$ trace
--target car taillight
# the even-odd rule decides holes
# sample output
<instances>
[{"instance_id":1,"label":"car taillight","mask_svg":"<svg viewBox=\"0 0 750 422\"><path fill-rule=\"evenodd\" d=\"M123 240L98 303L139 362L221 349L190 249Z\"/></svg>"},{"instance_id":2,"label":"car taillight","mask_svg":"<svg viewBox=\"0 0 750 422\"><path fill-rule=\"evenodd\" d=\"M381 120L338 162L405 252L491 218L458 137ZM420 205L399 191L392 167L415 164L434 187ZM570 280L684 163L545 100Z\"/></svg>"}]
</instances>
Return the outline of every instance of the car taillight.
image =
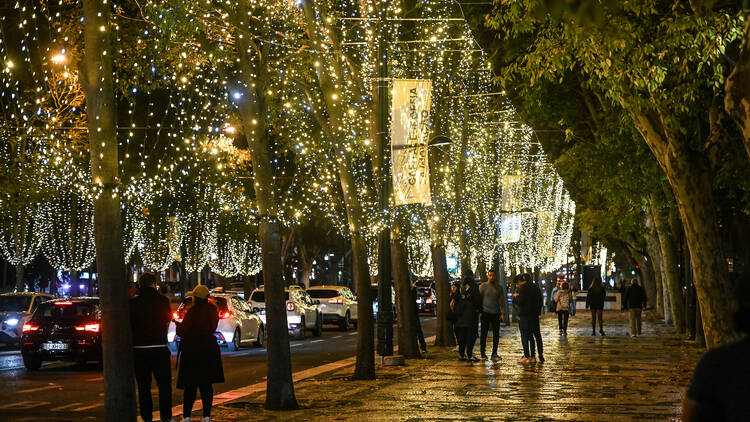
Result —
<instances>
[{"instance_id":1,"label":"car taillight","mask_svg":"<svg viewBox=\"0 0 750 422\"><path fill-rule=\"evenodd\" d=\"M328 302L332 304L343 304L343 299L341 298L332 298L334 299L330 299Z\"/></svg>"},{"instance_id":2,"label":"car taillight","mask_svg":"<svg viewBox=\"0 0 750 422\"><path fill-rule=\"evenodd\" d=\"M287 310L290 311L294 311L296 309L296 305L292 302L288 302L287 305Z\"/></svg>"},{"instance_id":3,"label":"car taillight","mask_svg":"<svg viewBox=\"0 0 750 422\"><path fill-rule=\"evenodd\" d=\"M226 311L221 314L220 318L225 319L231 317L231 315L232 315L230 311Z\"/></svg>"},{"instance_id":4,"label":"car taillight","mask_svg":"<svg viewBox=\"0 0 750 422\"><path fill-rule=\"evenodd\" d=\"M432 304L433 303L433 299L432 298L428 298L424 301L428 304Z\"/></svg>"},{"instance_id":5,"label":"car taillight","mask_svg":"<svg viewBox=\"0 0 750 422\"><path fill-rule=\"evenodd\" d=\"M72 305L72 302L70 301L58 301L53 303L55 304L53 305L61 306L65 306Z\"/></svg>"},{"instance_id":6,"label":"car taillight","mask_svg":"<svg viewBox=\"0 0 750 422\"><path fill-rule=\"evenodd\" d=\"M75 326L76 331L84 331L97 333L100 332L100 324L98 323L90 323L92 324L87 324L79 326Z\"/></svg>"},{"instance_id":7,"label":"car taillight","mask_svg":"<svg viewBox=\"0 0 750 422\"><path fill-rule=\"evenodd\" d=\"M39 327L35 325L31 324L24 324L22 327L22 332L35 331L39 330Z\"/></svg>"}]
</instances>

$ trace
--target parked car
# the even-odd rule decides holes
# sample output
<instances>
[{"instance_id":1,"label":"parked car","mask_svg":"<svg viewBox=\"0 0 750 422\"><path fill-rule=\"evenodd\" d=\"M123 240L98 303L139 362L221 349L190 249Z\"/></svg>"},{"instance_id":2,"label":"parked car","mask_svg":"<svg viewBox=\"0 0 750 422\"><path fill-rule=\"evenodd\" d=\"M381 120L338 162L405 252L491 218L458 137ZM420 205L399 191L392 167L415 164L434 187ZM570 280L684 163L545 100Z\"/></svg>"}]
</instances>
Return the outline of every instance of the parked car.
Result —
<instances>
[{"instance_id":1,"label":"parked car","mask_svg":"<svg viewBox=\"0 0 750 422\"><path fill-rule=\"evenodd\" d=\"M265 323L239 295L228 293L213 293L209 298L217 307L219 314L219 323L214 334L220 347L226 345L229 351L238 351L242 344L250 343L261 348L265 343ZM181 322L187 310L192 303L193 298L188 295L173 314L173 320ZM168 340L174 351L179 347L179 338L176 334L176 323L171 322L168 329Z\"/></svg>"},{"instance_id":2,"label":"parked car","mask_svg":"<svg viewBox=\"0 0 750 422\"><path fill-rule=\"evenodd\" d=\"M436 298L435 289L428 287L416 287L416 299L417 307L419 312L432 313L433 315L436 311Z\"/></svg>"},{"instance_id":3,"label":"parked car","mask_svg":"<svg viewBox=\"0 0 750 422\"><path fill-rule=\"evenodd\" d=\"M315 286L307 289L307 292L313 300L317 300L323 315L323 322L337 324L341 330L347 331L353 325L355 329L357 325L357 301L350 289L344 286Z\"/></svg>"},{"instance_id":4,"label":"parked car","mask_svg":"<svg viewBox=\"0 0 750 422\"><path fill-rule=\"evenodd\" d=\"M49 300L54 299L54 296L44 293L28 292L30 293L10 293L0 294L0 343L13 344L19 343L22 335L22 326L30 319L32 314L42 302Z\"/></svg>"},{"instance_id":5,"label":"parked car","mask_svg":"<svg viewBox=\"0 0 750 422\"><path fill-rule=\"evenodd\" d=\"M323 315L319 307L303 289L294 286L289 289L285 289L285 295L287 314L287 321L289 334L299 339L304 339L306 329L311 331L316 338L322 336ZM253 291L250 296L249 304L253 309L257 311L264 323L266 318L265 307L265 293L262 285Z\"/></svg>"},{"instance_id":6,"label":"parked car","mask_svg":"<svg viewBox=\"0 0 750 422\"><path fill-rule=\"evenodd\" d=\"M25 367L31 371L39 369L43 361L60 360L67 360L82 363L93 360L102 361L101 334L101 315L98 297L52 300L41 303L27 322L22 325L21 351Z\"/></svg>"}]
</instances>

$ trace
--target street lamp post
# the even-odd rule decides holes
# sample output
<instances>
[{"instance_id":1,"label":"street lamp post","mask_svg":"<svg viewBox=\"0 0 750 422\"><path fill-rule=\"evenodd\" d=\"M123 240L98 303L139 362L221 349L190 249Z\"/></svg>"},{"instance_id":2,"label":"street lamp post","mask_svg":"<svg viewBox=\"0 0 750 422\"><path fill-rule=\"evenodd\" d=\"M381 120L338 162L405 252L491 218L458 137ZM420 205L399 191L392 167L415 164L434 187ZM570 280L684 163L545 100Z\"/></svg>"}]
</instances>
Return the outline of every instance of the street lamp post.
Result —
<instances>
[{"instance_id":1,"label":"street lamp post","mask_svg":"<svg viewBox=\"0 0 750 422\"><path fill-rule=\"evenodd\" d=\"M375 121L377 132L377 146L379 155L378 170L378 184L379 188L378 203L379 210L386 211L390 208L389 199L391 192L391 181L387 163L388 149L387 134L388 92L389 88L386 35L386 10L384 2L379 2L379 15L377 31L379 35L377 50L377 68L378 76L374 99L376 106ZM393 342L393 320L391 288L390 231L387 224L379 234L378 245L378 301L377 324L377 342L376 350L379 356L392 356L394 351Z\"/></svg>"}]
</instances>

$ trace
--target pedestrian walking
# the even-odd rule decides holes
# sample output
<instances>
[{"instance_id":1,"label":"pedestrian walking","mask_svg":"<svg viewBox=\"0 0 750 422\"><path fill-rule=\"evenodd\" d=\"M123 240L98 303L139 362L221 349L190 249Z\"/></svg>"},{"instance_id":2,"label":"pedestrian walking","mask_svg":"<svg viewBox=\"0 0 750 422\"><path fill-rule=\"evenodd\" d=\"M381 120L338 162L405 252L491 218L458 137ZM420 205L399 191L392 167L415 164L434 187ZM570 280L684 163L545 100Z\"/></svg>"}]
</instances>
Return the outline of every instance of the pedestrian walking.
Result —
<instances>
[{"instance_id":1,"label":"pedestrian walking","mask_svg":"<svg viewBox=\"0 0 750 422\"><path fill-rule=\"evenodd\" d=\"M605 335L603 328L603 311L606 294L606 292L602 286L601 277L596 277L589 288L586 299L586 308L591 309L592 322L591 320L592 330L592 335L596 336L596 322L598 318L600 333L603 337Z\"/></svg>"},{"instance_id":2,"label":"pedestrian walking","mask_svg":"<svg viewBox=\"0 0 750 422\"><path fill-rule=\"evenodd\" d=\"M486 342L488 333L490 329L492 330L493 340L491 358L494 362L501 359L498 353L500 322L504 321L503 308L503 291L496 279L496 273L493 269L488 272L488 280L479 285L479 291L482 303L481 322L480 347L481 358L486 360Z\"/></svg>"},{"instance_id":3,"label":"pedestrian walking","mask_svg":"<svg viewBox=\"0 0 750 422\"><path fill-rule=\"evenodd\" d=\"M645 291L643 287L639 285L637 279L633 279L625 294L624 301L624 305L629 312L631 331L631 336L636 337L641 335L642 323L642 310L645 309L647 303L647 299Z\"/></svg>"},{"instance_id":4,"label":"pedestrian walking","mask_svg":"<svg viewBox=\"0 0 750 422\"><path fill-rule=\"evenodd\" d=\"M539 322L539 314L541 313L543 305L543 299L541 291L537 285L531 281L531 275L526 274L518 276L518 290L514 295L514 301L517 302L519 310L519 327L524 355L518 362L521 363L536 363L535 349L538 351L539 361L544 363L543 347Z\"/></svg>"},{"instance_id":5,"label":"pedestrian walking","mask_svg":"<svg viewBox=\"0 0 750 422\"><path fill-rule=\"evenodd\" d=\"M177 387L184 390L183 421L190 422L190 417L193 405L196 398L197 390L200 390L202 405L203 422L210 422L210 416L213 399L213 383L224 382L224 376L220 350L214 335L219 321L218 310L214 304L208 301L209 291L205 285L198 285L191 293L193 300L193 304L188 310L181 323L176 323L176 333L180 336L181 358L179 364Z\"/></svg>"},{"instance_id":6,"label":"pedestrian walking","mask_svg":"<svg viewBox=\"0 0 750 422\"><path fill-rule=\"evenodd\" d=\"M567 330L569 317L569 313L571 300L570 301L571 294L568 281L562 283L561 287L556 294L555 298L556 306L556 310L558 318L558 323L559 331L561 336L567 336Z\"/></svg>"},{"instance_id":7,"label":"pedestrian walking","mask_svg":"<svg viewBox=\"0 0 750 422\"><path fill-rule=\"evenodd\" d=\"M134 369L138 393L140 416L146 422L152 421L153 407L151 392L152 375L156 382L158 390L160 419L164 422L173 421L172 414L171 353L168 347L167 336L168 328L171 317L170 301L156 290L157 277L151 273L144 273L139 280L139 293L130 299L130 318L133 340Z\"/></svg>"},{"instance_id":8,"label":"pedestrian walking","mask_svg":"<svg viewBox=\"0 0 750 422\"><path fill-rule=\"evenodd\" d=\"M475 294L475 290L473 286L474 282L472 278L466 277L461 287L460 292L454 303L454 310L457 319L455 323L459 347L459 360L464 361L477 362L480 360L473 356L473 347L477 337L478 313L477 299Z\"/></svg>"},{"instance_id":9,"label":"pedestrian walking","mask_svg":"<svg viewBox=\"0 0 750 422\"><path fill-rule=\"evenodd\" d=\"M578 290L577 283L569 283L570 289L570 305L569 303L570 316L575 316L576 314L577 308L576 303L576 299L578 292Z\"/></svg>"},{"instance_id":10,"label":"pedestrian walking","mask_svg":"<svg viewBox=\"0 0 750 422\"><path fill-rule=\"evenodd\" d=\"M418 298L416 281L411 285L411 299L414 307L415 319L415 323L417 334L417 338L418 344L422 353L427 353L427 347L422 328L421 323L419 316L419 308L417 304L417 298Z\"/></svg>"}]
</instances>

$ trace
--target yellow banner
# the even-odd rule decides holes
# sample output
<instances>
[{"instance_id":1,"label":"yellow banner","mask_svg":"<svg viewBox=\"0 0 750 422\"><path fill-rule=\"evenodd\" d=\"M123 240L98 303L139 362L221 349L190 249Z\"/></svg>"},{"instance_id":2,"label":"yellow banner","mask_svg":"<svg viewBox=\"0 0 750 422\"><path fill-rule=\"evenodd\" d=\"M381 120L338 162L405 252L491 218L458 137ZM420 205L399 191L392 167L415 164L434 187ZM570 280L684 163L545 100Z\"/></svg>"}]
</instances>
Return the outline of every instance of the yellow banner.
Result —
<instances>
[{"instance_id":1,"label":"yellow banner","mask_svg":"<svg viewBox=\"0 0 750 422\"><path fill-rule=\"evenodd\" d=\"M429 178L428 151L431 98L431 80L418 80L394 79L393 84L391 131L391 139L393 190L396 206L400 205L431 202Z\"/></svg>"}]
</instances>

